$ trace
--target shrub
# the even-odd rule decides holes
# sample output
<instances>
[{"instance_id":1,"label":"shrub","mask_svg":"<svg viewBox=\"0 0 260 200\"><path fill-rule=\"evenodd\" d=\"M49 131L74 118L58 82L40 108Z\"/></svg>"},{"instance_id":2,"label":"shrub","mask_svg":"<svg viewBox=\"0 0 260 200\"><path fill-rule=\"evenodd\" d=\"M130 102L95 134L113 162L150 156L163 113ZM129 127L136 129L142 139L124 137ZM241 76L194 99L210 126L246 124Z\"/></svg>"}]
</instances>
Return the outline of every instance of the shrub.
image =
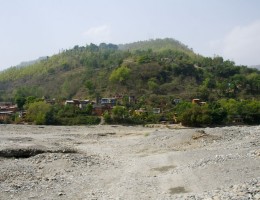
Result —
<instances>
[{"instance_id":1,"label":"shrub","mask_svg":"<svg viewBox=\"0 0 260 200\"><path fill-rule=\"evenodd\" d=\"M110 124L111 122L112 124L112 119L108 111L106 111L103 116L106 123Z\"/></svg>"},{"instance_id":2,"label":"shrub","mask_svg":"<svg viewBox=\"0 0 260 200\"><path fill-rule=\"evenodd\" d=\"M147 116L146 120L144 121L147 123L153 123L151 124L159 123L159 122L162 117L162 116L157 114L149 113Z\"/></svg>"},{"instance_id":3,"label":"shrub","mask_svg":"<svg viewBox=\"0 0 260 200\"><path fill-rule=\"evenodd\" d=\"M121 106L115 106L112 110L112 121L116 123L127 123L129 119L129 114L126 108L127 107Z\"/></svg>"},{"instance_id":4,"label":"shrub","mask_svg":"<svg viewBox=\"0 0 260 200\"><path fill-rule=\"evenodd\" d=\"M191 108L183 112L180 116L180 121L181 121L183 125L188 126L193 126L197 127L205 125L208 125L212 123L212 118L210 114L210 111L207 106L201 106L195 105Z\"/></svg>"},{"instance_id":5,"label":"shrub","mask_svg":"<svg viewBox=\"0 0 260 200\"><path fill-rule=\"evenodd\" d=\"M28 105L28 106L26 118L29 122L32 122L38 125L41 125L46 124L46 118L47 114L51 109L50 105L45 103L46 102L35 102Z\"/></svg>"}]
</instances>

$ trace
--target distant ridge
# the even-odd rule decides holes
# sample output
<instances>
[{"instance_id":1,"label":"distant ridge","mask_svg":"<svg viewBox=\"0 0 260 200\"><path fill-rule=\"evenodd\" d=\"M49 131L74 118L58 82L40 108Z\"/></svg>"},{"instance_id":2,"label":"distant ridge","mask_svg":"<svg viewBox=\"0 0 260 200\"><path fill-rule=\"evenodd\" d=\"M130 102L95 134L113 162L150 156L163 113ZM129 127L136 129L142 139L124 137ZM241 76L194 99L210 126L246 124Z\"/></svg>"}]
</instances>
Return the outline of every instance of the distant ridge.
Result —
<instances>
[{"instance_id":1,"label":"distant ridge","mask_svg":"<svg viewBox=\"0 0 260 200\"><path fill-rule=\"evenodd\" d=\"M260 65L253 65L249 67L251 68L255 68L259 70L260 70Z\"/></svg>"},{"instance_id":2,"label":"distant ridge","mask_svg":"<svg viewBox=\"0 0 260 200\"><path fill-rule=\"evenodd\" d=\"M132 51L141 50L146 50L150 49L154 51L160 51L170 49L172 50L183 51L187 53L193 53L193 50L189 48L185 45L177 40L170 38L167 38L163 39L152 39L144 41L140 41L131 43L123 44L119 44L118 46L120 50L128 50Z\"/></svg>"},{"instance_id":3,"label":"distant ridge","mask_svg":"<svg viewBox=\"0 0 260 200\"><path fill-rule=\"evenodd\" d=\"M29 66L37 63L43 60L45 60L49 57L46 56L42 56L44 57L39 57L38 59L29 61L24 61L17 65L16 67L19 68Z\"/></svg>"}]
</instances>

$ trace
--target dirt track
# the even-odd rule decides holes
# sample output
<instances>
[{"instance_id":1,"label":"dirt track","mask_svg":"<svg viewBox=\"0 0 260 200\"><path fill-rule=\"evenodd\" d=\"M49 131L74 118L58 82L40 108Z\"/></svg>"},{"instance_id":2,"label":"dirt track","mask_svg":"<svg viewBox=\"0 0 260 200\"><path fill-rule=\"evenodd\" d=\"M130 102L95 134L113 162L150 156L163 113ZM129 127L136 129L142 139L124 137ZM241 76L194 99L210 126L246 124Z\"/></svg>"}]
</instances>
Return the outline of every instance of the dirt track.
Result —
<instances>
[{"instance_id":1,"label":"dirt track","mask_svg":"<svg viewBox=\"0 0 260 200\"><path fill-rule=\"evenodd\" d=\"M235 127L192 129L177 129L173 126L169 127L163 126L154 127L108 126L84 126L64 127L13 125L0 125L0 199L123 199L233 199L260 199L260 126L246 127Z\"/></svg>"}]
</instances>

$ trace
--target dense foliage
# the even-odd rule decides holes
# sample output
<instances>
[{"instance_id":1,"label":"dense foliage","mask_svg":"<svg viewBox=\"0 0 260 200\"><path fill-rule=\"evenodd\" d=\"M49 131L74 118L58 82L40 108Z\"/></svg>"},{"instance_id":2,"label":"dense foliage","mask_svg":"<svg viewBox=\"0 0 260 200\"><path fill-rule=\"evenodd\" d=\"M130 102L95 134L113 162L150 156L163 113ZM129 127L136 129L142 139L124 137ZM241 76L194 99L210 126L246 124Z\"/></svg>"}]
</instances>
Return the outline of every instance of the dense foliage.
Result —
<instances>
[{"instance_id":1,"label":"dense foliage","mask_svg":"<svg viewBox=\"0 0 260 200\"><path fill-rule=\"evenodd\" d=\"M225 125L232 124L260 124L260 101L253 100L241 101L237 101L233 99L223 99L216 102L214 102L203 105L193 104L190 102L182 102L175 105L171 111L156 114L147 108L145 111L146 112L138 113L132 110L128 110L124 107L120 106L115 106L110 114L108 112L104 114L105 121L108 123L139 124L155 123L159 123L165 121L172 123L177 123L181 122L183 125L196 127L205 126Z\"/></svg>"},{"instance_id":2,"label":"dense foliage","mask_svg":"<svg viewBox=\"0 0 260 200\"><path fill-rule=\"evenodd\" d=\"M26 119L22 119L25 121L28 122L39 125L81 125L87 125L96 124L100 123L100 118L92 115L92 105L90 104L85 108L84 109L80 109L77 107L69 105L66 106L62 105L51 105L46 103L42 101L36 101L28 104L27 107ZM20 120L23 120L17 117L17 122L22 121Z\"/></svg>"}]
</instances>

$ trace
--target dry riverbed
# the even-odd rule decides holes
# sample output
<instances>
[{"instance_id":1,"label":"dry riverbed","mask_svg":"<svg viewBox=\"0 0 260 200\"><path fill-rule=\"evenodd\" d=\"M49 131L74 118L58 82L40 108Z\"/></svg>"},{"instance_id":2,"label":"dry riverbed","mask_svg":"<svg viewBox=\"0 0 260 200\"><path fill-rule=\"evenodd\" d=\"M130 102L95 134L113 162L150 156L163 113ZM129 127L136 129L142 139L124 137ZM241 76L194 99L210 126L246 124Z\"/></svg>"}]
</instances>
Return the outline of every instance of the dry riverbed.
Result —
<instances>
[{"instance_id":1,"label":"dry riverbed","mask_svg":"<svg viewBox=\"0 0 260 200\"><path fill-rule=\"evenodd\" d=\"M17 199L21 200L34 199L43 199L47 200L58 199L123 199L208 199L260 199L260 126L251 126L193 129L181 128L173 126L152 126L148 127L134 126L108 126L104 125L92 126L38 126L16 125L0 125L0 199Z\"/></svg>"}]
</instances>

